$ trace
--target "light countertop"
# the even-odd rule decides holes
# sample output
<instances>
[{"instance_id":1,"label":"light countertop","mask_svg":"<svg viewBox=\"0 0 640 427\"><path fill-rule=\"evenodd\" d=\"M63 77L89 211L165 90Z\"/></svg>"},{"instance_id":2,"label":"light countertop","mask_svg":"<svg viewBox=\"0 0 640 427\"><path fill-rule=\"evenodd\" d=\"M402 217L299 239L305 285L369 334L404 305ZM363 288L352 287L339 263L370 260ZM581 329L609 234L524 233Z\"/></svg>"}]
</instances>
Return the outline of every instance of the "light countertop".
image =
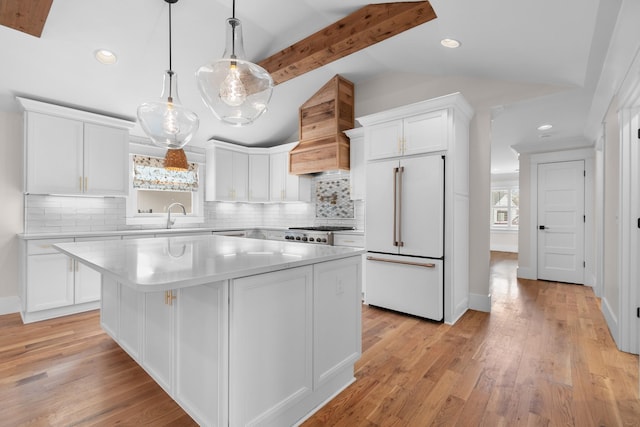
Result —
<instances>
[{"instance_id":1,"label":"light countertop","mask_svg":"<svg viewBox=\"0 0 640 427\"><path fill-rule=\"evenodd\" d=\"M57 249L108 276L139 291L160 291L198 285L312 264L363 254L364 248L341 247L211 235L212 236L183 236L146 238L129 240L116 240L63 243L55 244Z\"/></svg>"}]
</instances>

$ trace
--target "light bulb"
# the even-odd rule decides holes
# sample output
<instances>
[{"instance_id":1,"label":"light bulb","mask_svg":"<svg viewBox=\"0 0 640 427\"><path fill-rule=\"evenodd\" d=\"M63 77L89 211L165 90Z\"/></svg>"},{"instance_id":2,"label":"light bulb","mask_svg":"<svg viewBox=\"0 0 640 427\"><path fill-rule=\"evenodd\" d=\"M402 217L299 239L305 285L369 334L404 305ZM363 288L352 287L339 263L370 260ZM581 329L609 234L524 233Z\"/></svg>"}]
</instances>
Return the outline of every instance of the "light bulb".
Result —
<instances>
[{"instance_id":1,"label":"light bulb","mask_svg":"<svg viewBox=\"0 0 640 427\"><path fill-rule=\"evenodd\" d=\"M167 103L167 107L165 112L163 116L163 130L168 134L172 135L176 135L180 132L180 128L178 122L177 113L173 107L173 103L171 101Z\"/></svg>"},{"instance_id":2,"label":"light bulb","mask_svg":"<svg viewBox=\"0 0 640 427\"><path fill-rule=\"evenodd\" d=\"M238 68L236 63L232 62L229 68L229 72L220 87L219 91L219 95L223 102L228 105L234 107L242 105L245 101L247 97L246 89L241 80Z\"/></svg>"}]
</instances>

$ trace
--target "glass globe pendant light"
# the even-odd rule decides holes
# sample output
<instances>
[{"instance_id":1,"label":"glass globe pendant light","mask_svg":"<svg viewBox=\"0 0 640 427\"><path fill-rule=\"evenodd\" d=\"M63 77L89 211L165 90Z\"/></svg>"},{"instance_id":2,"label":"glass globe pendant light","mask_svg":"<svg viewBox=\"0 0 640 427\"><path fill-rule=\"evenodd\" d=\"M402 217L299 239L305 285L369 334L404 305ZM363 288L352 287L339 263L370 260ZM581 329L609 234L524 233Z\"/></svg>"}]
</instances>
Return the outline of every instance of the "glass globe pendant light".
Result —
<instances>
[{"instance_id":1,"label":"glass globe pendant light","mask_svg":"<svg viewBox=\"0 0 640 427\"><path fill-rule=\"evenodd\" d=\"M198 129L199 125L199 120L196 114L183 106L179 99L177 89L177 74L172 70L171 27L171 6L179 0L164 0L169 6L169 68L164 75L163 91L159 100L140 104L137 109L137 116L143 131L147 134L154 144L164 148L175 149L180 149L190 141Z\"/></svg>"},{"instance_id":2,"label":"glass globe pendant light","mask_svg":"<svg viewBox=\"0 0 640 427\"><path fill-rule=\"evenodd\" d=\"M265 112L272 93L274 84L271 75L262 67L246 60L243 45L241 23L235 16L235 0L233 0L233 17L226 20L226 45L222 58L209 64L204 65L197 70L196 79L201 96L204 102L218 119L233 126L244 126L252 123Z\"/></svg>"}]
</instances>

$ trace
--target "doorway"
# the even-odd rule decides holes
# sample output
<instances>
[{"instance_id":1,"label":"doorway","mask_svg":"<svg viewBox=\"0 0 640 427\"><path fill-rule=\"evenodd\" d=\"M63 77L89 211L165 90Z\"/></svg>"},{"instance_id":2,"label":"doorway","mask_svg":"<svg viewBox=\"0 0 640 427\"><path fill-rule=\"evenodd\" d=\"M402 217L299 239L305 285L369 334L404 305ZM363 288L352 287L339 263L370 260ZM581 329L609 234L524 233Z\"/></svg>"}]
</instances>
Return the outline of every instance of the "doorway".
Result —
<instances>
[{"instance_id":1,"label":"doorway","mask_svg":"<svg viewBox=\"0 0 640 427\"><path fill-rule=\"evenodd\" d=\"M584 284L584 275L585 262L584 258L585 210L585 165L583 160L571 161L538 164L537 201L537 217L538 221L537 234L537 271L538 279L544 280L580 284Z\"/></svg>"}]
</instances>

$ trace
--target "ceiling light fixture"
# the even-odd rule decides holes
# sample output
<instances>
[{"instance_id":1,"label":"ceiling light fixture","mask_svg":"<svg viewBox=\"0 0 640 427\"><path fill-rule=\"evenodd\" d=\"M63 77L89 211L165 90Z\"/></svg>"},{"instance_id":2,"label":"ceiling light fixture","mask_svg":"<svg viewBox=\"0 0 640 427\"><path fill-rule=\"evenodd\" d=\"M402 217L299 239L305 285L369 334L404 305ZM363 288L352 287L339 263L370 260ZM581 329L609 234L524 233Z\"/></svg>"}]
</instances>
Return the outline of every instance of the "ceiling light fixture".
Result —
<instances>
[{"instance_id":1,"label":"ceiling light fixture","mask_svg":"<svg viewBox=\"0 0 640 427\"><path fill-rule=\"evenodd\" d=\"M271 75L262 67L246 60L243 45L241 23L235 16L235 0L233 1L232 17L226 20L227 25L225 50L222 58L210 64L205 64L197 70L196 75L198 86L202 99L218 119L233 126L244 126L252 123L265 112L272 93L274 84Z\"/></svg>"},{"instance_id":2,"label":"ceiling light fixture","mask_svg":"<svg viewBox=\"0 0 640 427\"><path fill-rule=\"evenodd\" d=\"M157 101L147 102L138 106L137 115L139 122L144 132L149 136L153 143L163 148L180 149L190 141L198 129L199 123L198 115L181 105L177 90L177 74L172 70L171 27L171 6L179 0L164 0L169 6L169 69L165 72L161 99Z\"/></svg>"},{"instance_id":3,"label":"ceiling light fixture","mask_svg":"<svg viewBox=\"0 0 640 427\"><path fill-rule=\"evenodd\" d=\"M116 63L117 61L117 57L112 51L105 49L99 49L94 52L94 55L97 61L103 64L107 65L111 65Z\"/></svg>"},{"instance_id":4,"label":"ceiling light fixture","mask_svg":"<svg viewBox=\"0 0 640 427\"><path fill-rule=\"evenodd\" d=\"M441 40L441 45L448 48L455 49L453 48L458 48L461 44L458 40L447 38Z\"/></svg>"},{"instance_id":5,"label":"ceiling light fixture","mask_svg":"<svg viewBox=\"0 0 640 427\"><path fill-rule=\"evenodd\" d=\"M552 128L554 126L550 124L543 124L538 127L537 130L542 131L548 130Z\"/></svg>"}]
</instances>

